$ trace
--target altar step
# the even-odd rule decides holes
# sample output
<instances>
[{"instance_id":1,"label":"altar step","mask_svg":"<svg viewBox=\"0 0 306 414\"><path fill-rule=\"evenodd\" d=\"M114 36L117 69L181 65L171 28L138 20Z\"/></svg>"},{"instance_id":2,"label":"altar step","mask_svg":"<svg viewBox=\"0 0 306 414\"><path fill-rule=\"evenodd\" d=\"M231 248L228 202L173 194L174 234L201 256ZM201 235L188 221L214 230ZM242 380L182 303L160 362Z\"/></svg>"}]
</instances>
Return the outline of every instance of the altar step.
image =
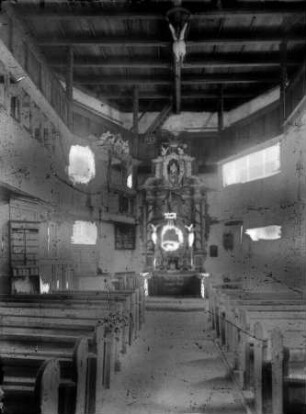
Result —
<instances>
[{"instance_id":1,"label":"altar step","mask_svg":"<svg viewBox=\"0 0 306 414\"><path fill-rule=\"evenodd\" d=\"M201 280L198 278L196 273L189 272L183 273L169 273L162 273L160 272L153 275L153 277L149 279L149 296L172 296L187 297L185 296L194 297L200 297L201 293Z\"/></svg>"},{"instance_id":2,"label":"altar step","mask_svg":"<svg viewBox=\"0 0 306 414\"><path fill-rule=\"evenodd\" d=\"M204 299L200 298L187 298L165 297L146 297L146 310L153 311L166 311L189 312L200 311L204 312L205 308L205 303Z\"/></svg>"}]
</instances>

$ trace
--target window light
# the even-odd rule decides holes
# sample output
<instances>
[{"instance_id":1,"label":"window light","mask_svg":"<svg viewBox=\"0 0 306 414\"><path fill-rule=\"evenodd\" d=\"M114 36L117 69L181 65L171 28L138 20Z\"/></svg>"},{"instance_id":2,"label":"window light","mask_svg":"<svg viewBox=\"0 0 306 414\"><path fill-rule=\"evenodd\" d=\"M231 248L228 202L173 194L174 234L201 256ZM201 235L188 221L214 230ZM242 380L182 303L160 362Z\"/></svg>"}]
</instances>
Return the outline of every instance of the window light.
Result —
<instances>
[{"instance_id":1,"label":"window light","mask_svg":"<svg viewBox=\"0 0 306 414\"><path fill-rule=\"evenodd\" d=\"M94 154L89 147L85 147L76 145L70 147L68 173L70 180L74 183L88 184L95 176L95 161Z\"/></svg>"},{"instance_id":2,"label":"window light","mask_svg":"<svg viewBox=\"0 0 306 414\"><path fill-rule=\"evenodd\" d=\"M246 230L245 233L250 236L253 241L266 240L276 240L281 238L282 227L278 225L272 225L270 226L263 227L257 228L251 228Z\"/></svg>"},{"instance_id":3,"label":"window light","mask_svg":"<svg viewBox=\"0 0 306 414\"><path fill-rule=\"evenodd\" d=\"M71 244L86 245L96 245L97 237L97 227L95 223L88 222L82 221L76 221L73 226L73 233L71 239Z\"/></svg>"},{"instance_id":4,"label":"window light","mask_svg":"<svg viewBox=\"0 0 306 414\"><path fill-rule=\"evenodd\" d=\"M277 144L259 151L257 151L229 162L223 164L222 169L223 185L224 187L235 184L248 182L272 176L280 172L280 145L278 142Z\"/></svg>"}]
</instances>

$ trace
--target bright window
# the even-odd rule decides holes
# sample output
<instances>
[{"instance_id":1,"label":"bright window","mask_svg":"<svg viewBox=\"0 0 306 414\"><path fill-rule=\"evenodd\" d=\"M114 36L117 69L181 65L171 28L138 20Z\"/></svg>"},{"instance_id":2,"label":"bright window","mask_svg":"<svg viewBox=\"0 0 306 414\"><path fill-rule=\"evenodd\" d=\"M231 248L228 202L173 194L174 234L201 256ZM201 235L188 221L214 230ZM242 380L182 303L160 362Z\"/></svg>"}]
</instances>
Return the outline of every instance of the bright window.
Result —
<instances>
[{"instance_id":1,"label":"bright window","mask_svg":"<svg viewBox=\"0 0 306 414\"><path fill-rule=\"evenodd\" d=\"M74 183L88 184L95 176L95 160L93 152L91 151L89 147L85 147L76 145L70 147L69 160L68 173L70 180Z\"/></svg>"},{"instance_id":2,"label":"bright window","mask_svg":"<svg viewBox=\"0 0 306 414\"><path fill-rule=\"evenodd\" d=\"M73 225L73 233L71 239L71 244L86 245L96 245L97 237L97 227L95 223L88 222L82 221L76 221Z\"/></svg>"},{"instance_id":3,"label":"bright window","mask_svg":"<svg viewBox=\"0 0 306 414\"><path fill-rule=\"evenodd\" d=\"M282 229L281 226L276 225L272 225L270 226L263 227L257 228L251 228L246 230L245 233L250 236L253 241L266 240L276 240L281 238L281 233Z\"/></svg>"},{"instance_id":4,"label":"bright window","mask_svg":"<svg viewBox=\"0 0 306 414\"><path fill-rule=\"evenodd\" d=\"M223 185L224 187L235 184L247 182L260 179L274 175L280 172L280 143L269 147L259 151L257 151L229 162L223 164L222 169Z\"/></svg>"}]
</instances>

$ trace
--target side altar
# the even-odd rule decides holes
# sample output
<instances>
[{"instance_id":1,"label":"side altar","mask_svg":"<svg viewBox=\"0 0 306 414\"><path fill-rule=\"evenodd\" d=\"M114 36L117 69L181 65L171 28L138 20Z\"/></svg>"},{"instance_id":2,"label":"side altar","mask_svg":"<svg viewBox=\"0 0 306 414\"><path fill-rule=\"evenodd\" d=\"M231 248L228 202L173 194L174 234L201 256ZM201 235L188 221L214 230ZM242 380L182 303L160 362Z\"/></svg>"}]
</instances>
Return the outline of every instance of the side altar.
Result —
<instances>
[{"instance_id":1,"label":"side altar","mask_svg":"<svg viewBox=\"0 0 306 414\"><path fill-rule=\"evenodd\" d=\"M205 216L204 212L206 200L205 186L201 179L192 173L192 166L194 159L185 153L186 146L174 140L166 146L162 146L161 155L153 161L155 176L147 179L143 186L146 196L146 209L144 221L146 226L146 268L152 275L149 281L149 294L159 295L176 294L197 295L200 288L199 279L195 276L202 271L206 252L205 239Z\"/></svg>"}]
</instances>

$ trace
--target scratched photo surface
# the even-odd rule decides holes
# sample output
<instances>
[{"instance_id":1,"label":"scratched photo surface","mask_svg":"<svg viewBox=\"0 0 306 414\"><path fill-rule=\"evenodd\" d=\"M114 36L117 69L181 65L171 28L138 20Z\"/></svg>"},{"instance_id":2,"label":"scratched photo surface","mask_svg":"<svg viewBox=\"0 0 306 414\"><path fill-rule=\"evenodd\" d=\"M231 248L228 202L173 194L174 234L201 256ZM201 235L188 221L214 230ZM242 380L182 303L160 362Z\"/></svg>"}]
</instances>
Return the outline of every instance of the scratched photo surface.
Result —
<instances>
[{"instance_id":1,"label":"scratched photo surface","mask_svg":"<svg viewBox=\"0 0 306 414\"><path fill-rule=\"evenodd\" d=\"M306 414L306 65L306 0L0 0L0 414Z\"/></svg>"}]
</instances>

